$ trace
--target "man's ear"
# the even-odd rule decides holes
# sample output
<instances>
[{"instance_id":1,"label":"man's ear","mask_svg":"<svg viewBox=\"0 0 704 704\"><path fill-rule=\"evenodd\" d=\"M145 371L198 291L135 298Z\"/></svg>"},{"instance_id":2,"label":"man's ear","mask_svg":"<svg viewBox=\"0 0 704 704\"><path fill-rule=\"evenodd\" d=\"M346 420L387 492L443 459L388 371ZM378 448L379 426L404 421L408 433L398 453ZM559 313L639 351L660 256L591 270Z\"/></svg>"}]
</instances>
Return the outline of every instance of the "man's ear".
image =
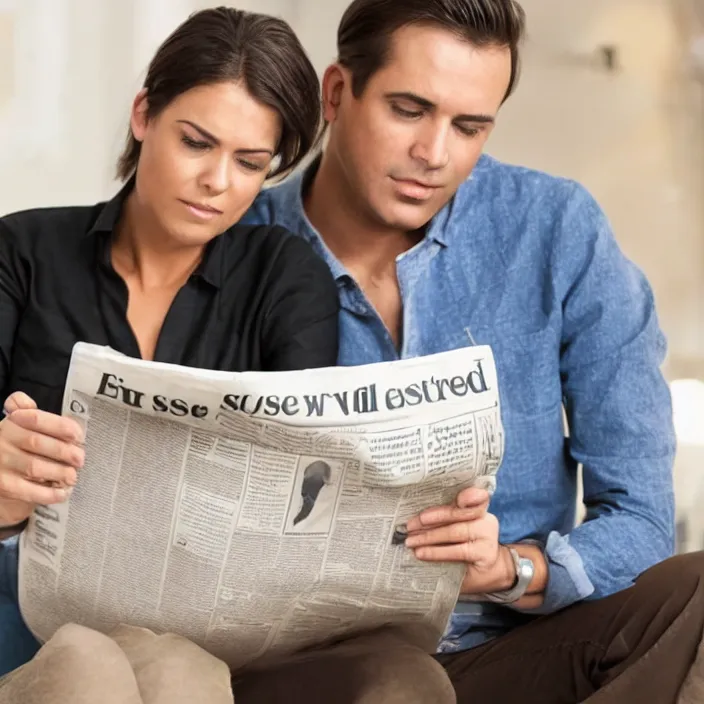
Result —
<instances>
[{"instance_id":1,"label":"man's ear","mask_svg":"<svg viewBox=\"0 0 704 704\"><path fill-rule=\"evenodd\" d=\"M144 87L137 95L133 101L130 118L130 127L133 135L136 141L142 142L146 132L148 120L147 114L148 110L147 90Z\"/></svg>"},{"instance_id":2,"label":"man's ear","mask_svg":"<svg viewBox=\"0 0 704 704\"><path fill-rule=\"evenodd\" d=\"M351 76L348 70L343 67L339 64L333 64L327 68L323 76L322 85L323 116L326 123L332 123L336 120L343 96L344 92L351 81Z\"/></svg>"}]
</instances>

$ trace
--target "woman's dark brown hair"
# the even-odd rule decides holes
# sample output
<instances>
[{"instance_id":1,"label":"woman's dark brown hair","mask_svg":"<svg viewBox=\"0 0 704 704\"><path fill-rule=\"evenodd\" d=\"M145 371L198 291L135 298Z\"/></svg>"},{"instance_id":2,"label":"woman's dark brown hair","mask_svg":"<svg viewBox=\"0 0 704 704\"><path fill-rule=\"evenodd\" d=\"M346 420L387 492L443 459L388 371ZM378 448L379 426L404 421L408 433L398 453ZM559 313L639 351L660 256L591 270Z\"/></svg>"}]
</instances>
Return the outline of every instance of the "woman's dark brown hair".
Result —
<instances>
[{"instance_id":1,"label":"woman's dark brown hair","mask_svg":"<svg viewBox=\"0 0 704 704\"><path fill-rule=\"evenodd\" d=\"M391 42L394 32L408 25L429 25L446 29L475 47L493 46L508 47L511 53L512 67L510 82L504 99L509 97L516 85L520 67L519 46L525 30L525 13L516 0L354 0L344 14L338 29L338 62L351 71L354 96L360 97L372 76L384 66L390 57Z\"/></svg>"},{"instance_id":2,"label":"woman's dark brown hair","mask_svg":"<svg viewBox=\"0 0 704 704\"><path fill-rule=\"evenodd\" d=\"M276 18L226 7L218 7L194 13L165 40L151 62L144 85L147 97L147 118L154 118L180 95L198 86L226 82L242 82L253 98L277 111L282 119L282 134L277 153L279 164L269 177L285 174L296 166L317 143L320 137L321 111L319 83L316 72L294 32L286 22ZM137 168L141 146L130 130L124 151L118 161L117 174L122 181L127 180Z\"/></svg>"}]
</instances>

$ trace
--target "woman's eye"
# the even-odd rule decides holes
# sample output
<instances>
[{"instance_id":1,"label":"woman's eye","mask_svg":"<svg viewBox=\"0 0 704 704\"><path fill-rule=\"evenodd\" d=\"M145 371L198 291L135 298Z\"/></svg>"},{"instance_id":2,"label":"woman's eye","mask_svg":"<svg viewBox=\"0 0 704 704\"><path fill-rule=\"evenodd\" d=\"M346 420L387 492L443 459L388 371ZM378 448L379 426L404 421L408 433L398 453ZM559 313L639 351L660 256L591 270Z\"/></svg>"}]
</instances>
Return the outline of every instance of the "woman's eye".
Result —
<instances>
[{"instance_id":1,"label":"woman's eye","mask_svg":"<svg viewBox=\"0 0 704 704\"><path fill-rule=\"evenodd\" d=\"M256 163L247 160L239 159L238 161L243 168L253 171L261 171L264 167Z\"/></svg>"},{"instance_id":2,"label":"woman's eye","mask_svg":"<svg viewBox=\"0 0 704 704\"><path fill-rule=\"evenodd\" d=\"M191 149L199 151L207 150L211 146L208 142L194 139L189 136L184 134L182 137L182 142Z\"/></svg>"}]
</instances>

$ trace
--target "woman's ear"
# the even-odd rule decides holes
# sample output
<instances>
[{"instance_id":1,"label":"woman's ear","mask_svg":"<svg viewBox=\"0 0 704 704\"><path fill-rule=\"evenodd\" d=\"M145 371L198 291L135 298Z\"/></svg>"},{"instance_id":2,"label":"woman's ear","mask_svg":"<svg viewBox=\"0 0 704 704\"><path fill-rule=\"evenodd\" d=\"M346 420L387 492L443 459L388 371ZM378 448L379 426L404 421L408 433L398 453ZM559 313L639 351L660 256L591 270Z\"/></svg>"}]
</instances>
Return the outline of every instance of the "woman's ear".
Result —
<instances>
[{"instance_id":1,"label":"woman's ear","mask_svg":"<svg viewBox=\"0 0 704 704\"><path fill-rule=\"evenodd\" d=\"M338 64L333 64L327 68L323 77L322 84L323 116L326 123L332 123L336 120L341 103L346 84L351 78L347 69Z\"/></svg>"},{"instance_id":2,"label":"woman's ear","mask_svg":"<svg viewBox=\"0 0 704 704\"><path fill-rule=\"evenodd\" d=\"M148 120L148 108L147 89L143 88L137 95L134 100L132 106L130 120L130 127L133 135L136 141L142 142L146 132Z\"/></svg>"}]
</instances>

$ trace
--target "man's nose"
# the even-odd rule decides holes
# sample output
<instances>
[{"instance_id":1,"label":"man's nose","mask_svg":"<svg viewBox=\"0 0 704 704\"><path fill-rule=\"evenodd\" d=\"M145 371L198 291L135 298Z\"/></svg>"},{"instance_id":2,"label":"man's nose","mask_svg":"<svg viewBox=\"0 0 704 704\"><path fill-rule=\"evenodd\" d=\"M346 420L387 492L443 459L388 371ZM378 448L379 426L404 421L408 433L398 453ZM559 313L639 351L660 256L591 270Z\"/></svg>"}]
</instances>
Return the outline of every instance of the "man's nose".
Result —
<instances>
[{"instance_id":1,"label":"man's nose","mask_svg":"<svg viewBox=\"0 0 704 704\"><path fill-rule=\"evenodd\" d=\"M449 139L448 129L444 126L435 124L429 126L420 136L413 148L412 157L423 162L426 168L434 170L441 169L448 165L449 160L448 137Z\"/></svg>"}]
</instances>

